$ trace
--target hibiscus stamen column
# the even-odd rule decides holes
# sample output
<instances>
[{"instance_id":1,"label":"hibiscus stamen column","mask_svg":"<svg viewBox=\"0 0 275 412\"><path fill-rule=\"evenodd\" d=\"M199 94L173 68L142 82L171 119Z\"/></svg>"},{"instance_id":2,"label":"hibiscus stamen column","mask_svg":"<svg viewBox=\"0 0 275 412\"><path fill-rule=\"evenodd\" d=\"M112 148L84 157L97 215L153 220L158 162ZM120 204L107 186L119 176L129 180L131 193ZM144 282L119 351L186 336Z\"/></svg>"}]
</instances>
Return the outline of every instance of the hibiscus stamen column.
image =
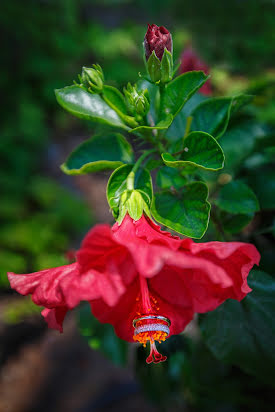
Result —
<instances>
[{"instance_id":1,"label":"hibiscus stamen column","mask_svg":"<svg viewBox=\"0 0 275 412\"><path fill-rule=\"evenodd\" d=\"M166 340L170 332L169 325L170 327L170 319L156 313L159 309L157 306L157 299L152 296L150 296L148 286L147 279L140 275L139 275L141 299L137 296L137 301L141 300L140 303L140 308L141 312L136 313L141 316L133 320L133 325L135 329L133 339L141 343L145 347L148 340L150 343L150 353L146 360L147 363L157 363L165 361L167 357L160 354L156 347L155 341L161 342Z\"/></svg>"}]
</instances>

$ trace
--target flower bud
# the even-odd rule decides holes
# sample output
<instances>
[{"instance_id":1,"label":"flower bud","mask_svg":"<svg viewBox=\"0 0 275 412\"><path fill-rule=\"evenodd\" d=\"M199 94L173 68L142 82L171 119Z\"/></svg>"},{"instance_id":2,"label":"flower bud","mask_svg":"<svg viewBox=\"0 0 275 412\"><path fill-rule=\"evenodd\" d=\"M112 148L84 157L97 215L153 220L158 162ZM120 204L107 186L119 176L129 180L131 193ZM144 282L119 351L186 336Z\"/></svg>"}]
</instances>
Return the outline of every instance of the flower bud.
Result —
<instances>
[{"instance_id":1,"label":"flower bud","mask_svg":"<svg viewBox=\"0 0 275 412\"><path fill-rule=\"evenodd\" d=\"M153 23L152 25L148 25L148 29L144 41L144 48L146 60L147 69L152 81L156 83L160 82L165 83L172 79L173 71L172 44L172 37L169 31L163 26L159 27Z\"/></svg>"},{"instance_id":2,"label":"flower bud","mask_svg":"<svg viewBox=\"0 0 275 412\"><path fill-rule=\"evenodd\" d=\"M172 38L170 32L166 28L162 26L158 27L157 25L153 24L152 25L148 24L148 28L144 40L144 44L146 60L148 60L154 50L158 59L160 60L162 59L165 48L170 52L172 52Z\"/></svg>"},{"instance_id":3,"label":"flower bud","mask_svg":"<svg viewBox=\"0 0 275 412\"><path fill-rule=\"evenodd\" d=\"M150 105L149 100L149 94L147 89L145 90L138 91L136 85L132 86L129 82L126 89L124 89L124 93L128 104L128 106L131 112L134 116L138 115L143 117L148 113Z\"/></svg>"},{"instance_id":4,"label":"flower bud","mask_svg":"<svg viewBox=\"0 0 275 412\"><path fill-rule=\"evenodd\" d=\"M83 67L82 69L82 73L80 79L82 84L92 93L100 93L102 90L104 81L104 77L103 72L99 64L94 64L91 68Z\"/></svg>"}]
</instances>

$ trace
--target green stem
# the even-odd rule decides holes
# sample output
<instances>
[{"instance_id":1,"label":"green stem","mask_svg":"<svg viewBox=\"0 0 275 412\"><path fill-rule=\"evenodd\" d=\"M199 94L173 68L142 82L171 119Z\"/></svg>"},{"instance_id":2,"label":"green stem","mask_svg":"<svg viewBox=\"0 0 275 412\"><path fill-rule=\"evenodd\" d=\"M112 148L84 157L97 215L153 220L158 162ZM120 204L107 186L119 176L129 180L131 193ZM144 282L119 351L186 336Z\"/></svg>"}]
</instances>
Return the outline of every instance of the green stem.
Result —
<instances>
[{"instance_id":1,"label":"green stem","mask_svg":"<svg viewBox=\"0 0 275 412\"><path fill-rule=\"evenodd\" d=\"M134 186L135 174L132 170L127 177L127 178L126 182L127 190L134 190Z\"/></svg>"},{"instance_id":2,"label":"green stem","mask_svg":"<svg viewBox=\"0 0 275 412\"><path fill-rule=\"evenodd\" d=\"M144 159L152 153L157 151L155 148L154 149L150 149L145 151L139 158L135 164L132 170L129 174L126 181L127 190L134 190L134 186L135 174L138 169L143 161L144 161Z\"/></svg>"},{"instance_id":3,"label":"green stem","mask_svg":"<svg viewBox=\"0 0 275 412\"><path fill-rule=\"evenodd\" d=\"M160 102L159 111L160 117L161 115L164 111L164 97L166 85L162 83L159 83Z\"/></svg>"},{"instance_id":4,"label":"green stem","mask_svg":"<svg viewBox=\"0 0 275 412\"><path fill-rule=\"evenodd\" d=\"M188 135L190 131L193 118L192 116L188 116L186 122L186 126L184 135L183 139Z\"/></svg>"},{"instance_id":5,"label":"green stem","mask_svg":"<svg viewBox=\"0 0 275 412\"><path fill-rule=\"evenodd\" d=\"M156 152L157 151L154 147L153 149L149 149L144 152L139 158L135 164L133 168L131 174L132 172L135 173L137 171L144 159L152 153Z\"/></svg>"}]
</instances>

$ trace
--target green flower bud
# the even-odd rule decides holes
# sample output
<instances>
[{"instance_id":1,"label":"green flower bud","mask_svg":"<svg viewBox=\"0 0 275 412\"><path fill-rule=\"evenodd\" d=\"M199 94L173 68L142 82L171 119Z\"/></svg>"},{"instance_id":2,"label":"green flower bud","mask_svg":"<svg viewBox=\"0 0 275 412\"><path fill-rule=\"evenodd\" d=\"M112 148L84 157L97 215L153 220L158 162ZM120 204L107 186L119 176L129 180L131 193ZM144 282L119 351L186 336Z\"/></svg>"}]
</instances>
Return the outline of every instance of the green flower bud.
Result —
<instances>
[{"instance_id":1,"label":"green flower bud","mask_svg":"<svg viewBox=\"0 0 275 412\"><path fill-rule=\"evenodd\" d=\"M132 114L136 116L136 115L144 117L148 112L150 107L149 98L149 94L147 89L145 90L138 91L136 85L132 86L129 82L126 89L125 87L124 92L129 109Z\"/></svg>"},{"instance_id":2,"label":"green flower bud","mask_svg":"<svg viewBox=\"0 0 275 412\"><path fill-rule=\"evenodd\" d=\"M104 77L103 72L99 64L94 64L91 68L83 67L82 69L82 73L80 77L80 80L83 85L87 88L89 92L94 93L100 93L102 90L104 82Z\"/></svg>"}]
</instances>

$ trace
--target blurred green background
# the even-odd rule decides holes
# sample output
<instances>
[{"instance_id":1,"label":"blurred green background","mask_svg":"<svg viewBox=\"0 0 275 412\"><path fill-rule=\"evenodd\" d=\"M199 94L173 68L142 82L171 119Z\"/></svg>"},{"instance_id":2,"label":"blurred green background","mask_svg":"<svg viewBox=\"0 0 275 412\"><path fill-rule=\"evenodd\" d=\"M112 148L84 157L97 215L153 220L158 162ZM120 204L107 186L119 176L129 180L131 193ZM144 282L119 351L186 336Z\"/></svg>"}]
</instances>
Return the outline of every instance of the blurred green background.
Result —
<instances>
[{"instance_id":1,"label":"blurred green background","mask_svg":"<svg viewBox=\"0 0 275 412\"><path fill-rule=\"evenodd\" d=\"M93 209L93 202L88 202L82 184L60 173L58 166L78 141L94 132L93 127L75 119L63 111L55 102L54 89L71 84L83 67L98 62L103 68L107 83L120 87L137 80L138 72L144 73L142 42L148 22L164 25L173 33L175 59L179 61L184 46L191 43L201 57L211 67L212 81L215 95L228 95L243 91L257 95L248 113L257 124L251 133L268 130L263 141L267 148L264 156L255 149L250 159L248 179L266 210L265 218L261 220L263 234L258 246L266 254L263 258L264 269L271 273L275 267L270 237L274 236L274 195L275 176L270 161L274 157L275 89L274 49L275 39L275 5L273 0L155 0L89 0L12 0L1 3L0 25L2 62L0 79L2 103L1 111L0 176L1 197L0 208L0 281L2 304L1 322L5 325L13 325L35 315L37 309L27 300L15 299L8 287L6 270L22 273L65 264L68 250L78 247L82 236L98 218ZM169 365L152 369L141 367L138 374L151 401L165 410L258 411L272 411L271 388L234 367L219 363L199 340L191 344L188 339L181 343L187 352L178 352L179 341L170 340L172 355ZM112 344L113 336L106 331L110 344L111 358L125 362L117 343ZM94 348L99 347L97 333L89 344ZM270 187L265 190L266 178L270 181ZM244 140L242 147L252 149ZM238 154L238 139L234 149ZM48 410L55 411L53 404ZM29 410L20 408L11 411ZM75 411L81 409L65 409Z\"/></svg>"}]
</instances>

